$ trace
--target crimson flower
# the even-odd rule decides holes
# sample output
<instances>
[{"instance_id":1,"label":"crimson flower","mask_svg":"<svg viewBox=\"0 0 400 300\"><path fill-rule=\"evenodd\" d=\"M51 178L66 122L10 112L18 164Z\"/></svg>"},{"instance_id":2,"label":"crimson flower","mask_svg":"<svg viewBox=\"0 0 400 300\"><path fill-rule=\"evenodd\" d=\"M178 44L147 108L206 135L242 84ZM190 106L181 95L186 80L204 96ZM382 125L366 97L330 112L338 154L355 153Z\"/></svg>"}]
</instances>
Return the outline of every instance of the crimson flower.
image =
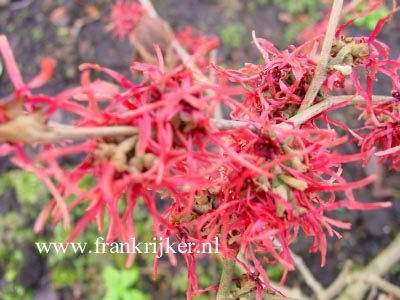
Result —
<instances>
[{"instance_id":1,"label":"crimson flower","mask_svg":"<svg viewBox=\"0 0 400 300\"><path fill-rule=\"evenodd\" d=\"M108 30L114 32L112 33L122 39L130 33L136 26L139 20L143 15L145 11L142 6L138 3L134 1L118 0L111 6L110 18L111 22L106 28Z\"/></svg>"}]
</instances>

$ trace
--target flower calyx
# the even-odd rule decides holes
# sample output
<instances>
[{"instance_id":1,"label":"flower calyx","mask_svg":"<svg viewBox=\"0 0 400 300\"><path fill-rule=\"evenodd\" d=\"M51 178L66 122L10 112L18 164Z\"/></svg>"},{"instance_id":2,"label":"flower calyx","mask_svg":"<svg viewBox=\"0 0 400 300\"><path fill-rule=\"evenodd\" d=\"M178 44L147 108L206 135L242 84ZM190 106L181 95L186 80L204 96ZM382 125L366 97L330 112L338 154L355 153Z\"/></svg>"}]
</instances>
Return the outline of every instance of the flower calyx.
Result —
<instances>
[{"instance_id":1,"label":"flower calyx","mask_svg":"<svg viewBox=\"0 0 400 300\"><path fill-rule=\"evenodd\" d=\"M114 139L114 140L98 142L98 147L95 153L101 160L106 160L111 162L111 163L118 172L122 172L127 171L133 175L137 175L150 169L158 160L157 156L152 153L137 154L136 147L138 143L138 136L134 136L128 138L121 141Z\"/></svg>"},{"instance_id":2,"label":"flower calyx","mask_svg":"<svg viewBox=\"0 0 400 300\"><path fill-rule=\"evenodd\" d=\"M352 70L352 67L356 66L364 62L366 57L369 55L369 51L368 44L362 39L347 38L343 36L339 39L335 40L334 44L331 50L331 58L328 64L330 70L335 70L346 76L351 74Z\"/></svg>"}]
</instances>

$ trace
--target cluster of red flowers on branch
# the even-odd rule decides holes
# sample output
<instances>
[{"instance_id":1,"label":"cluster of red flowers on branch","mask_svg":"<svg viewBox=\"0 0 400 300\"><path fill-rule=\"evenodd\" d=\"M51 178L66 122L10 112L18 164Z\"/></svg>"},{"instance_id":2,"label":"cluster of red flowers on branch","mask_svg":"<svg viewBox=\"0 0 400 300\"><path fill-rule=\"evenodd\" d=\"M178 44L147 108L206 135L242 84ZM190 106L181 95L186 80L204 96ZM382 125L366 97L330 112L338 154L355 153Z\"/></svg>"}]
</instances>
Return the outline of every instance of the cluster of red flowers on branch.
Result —
<instances>
[{"instance_id":1,"label":"cluster of red flowers on branch","mask_svg":"<svg viewBox=\"0 0 400 300\"><path fill-rule=\"evenodd\" d=\"M379 21L376 28L369 37L360 38L361 41L369 45L370 53L363 64L365 71L365 87L364 89L355 73L351 75L357 91L366 101L365 105L357 107L361 110L360 118L366 118L366 126L360 129L365 133L356 136L360 141L362 151L368 151L379 146L381 151L374 154L381 157L380 162L383 163L389 158L391 162L390 167L399 170L400 168L400 153L399 140L400 130L399 126L400 118L399 112L400 88L400 79L399 75L400 65L400 57L396 60L389 59L390 48L385 44L375 39L384 23L391 19L392 15L391 13L387 17ZM373 103L372 98L373 82L378 81L377 76L379 73L388 76L392 83L392 89L387 94L389 95L385 101L378 103Z\"/></svg>"},{"instance_id":2,"label":"cluster of red flowers on branch","mask_svg":"<svg viewBox=\"0 0 400 300\"><path fill-rule=\"evenodd\" d=\"M384 43L376 39L383 27L399 9L394 0L392 10L386 17L379 20L370 36L345 38L343 34L347 27L358 19L371 13L381 5L384 5L383 1L370 1L370 7L352 19L340 26L336 33L336 42L332 49L332 59L329 65L330 70L327 82L328 87L345 87L346 77L351 77L350 85L354 87L350 92L363 97L366 102L356 107L360 112L360 119L366 124L360 128L350 129L344 124L333 122L351 132L359 142L362 151L372 153L377 150L376 155L381 157L380 162L383 163L390 158L390 167L399 170L399 137L398 126L399 122L398 101L400 97L400 79L399 75L400 63L400 57L393 59L389 59L390 47ZM373 98L374 82L378 82L377 74L388 76L392 83L392 89L386 92L387 99L382 102L374 103ZM320 23L304 32L302 38L309 36L312 31L322 27ZM344 10L352 9L352 3L348 3ZM360 82L364 77L365 83ZM321 22L326 23L327 19Z\"/></svg>"},{"instance_id":3,"label":"cluster of red flowers on branch","mask_svg":"<svg viewBox=\"0 0 400 300\"><path fill-rule=\"evenodd\" d=\"M0 101L0 138L7 141L0 146L0 155L13 153L12 161L22 168L34 172L48 187L54 198L44 209L34 228L41 231L50 215L55 223L63 221L67 228L70 222L68 212L78 206L86 207L85 213L75 225L70 239L74 239L90 222L97 222L99 229L103 228L104 214L108 215L107 242L119 239L124 242L136 235L133 213L139 197L143 198L154 223L154 234L158 237L174 236L181 241L198 243L219 240L222 256L235 258L238 251L244 253L245 261L239 261L248 271L252 265L267 286L269 281L263 264L281 263L286 273L294 268L289 248L301 230L315 241L310 251L321 251L323 265L327 251L326 234L341 236L334 228L348 229L351 225L326 216L326 212L343 207L350 209L371 209L387 207L388 203L364 204L353 199L352 190L370 183L373 178L348 183L341 175L343 164L364 158L378 142L398 167L398 74L399 62L387 59L386 46L374 39L375 31L369 39L350 39L338 38L333 49L326 80L314 103L323 102L326 93L344 85L345 80L352 79L359 94L366 99L365 114L370 135L357 135L362 141L361 153L353 155L342 155L335 148L348 140L339 136L329 127L336 123L324 114L311 118L299 128L294 127L290 118L296 115L315 72L316 63L313 59L320 36L301 46L280 52L266 40L253 38L265 61L263 65L247 64L240 70L226 70L214 65L219 83L199 82L191 69L181 64L169 70L164 65L165 49L155 48L158 65L135 61L131 66L132 72L142 74L142 82L136 83L115 71L92 64L81 64L81 85L52 96L31 94L31 90L39 86L51 77L52 61L44 60L41 74L28 84L24 84L6 38L0 36L0 52L4 57L8 74L16 92ZM33 146L41 153L32 158L25 152L23 126L32 126L46 132L51 115L57 110L66 110L76 115L75 128L129 126L136 129L136 135L90 138L79 144L65 142ZM385 103L372 104L371 81L377 72L383 72L392 77L397 91ZM118 2L112 12L120 35L129 34L145 11L135 3L130 6L135 22L127 18L121 6L127 3ZM220 128L212 118L216 108L221 102L228 108L232 121L245 122L245 126L230 129ZM188 297L199 291L195 270L195 253L186 253L190 285ZM66 169L59 165L59 158L77 153L84 154L84 160L74 169ZM6 139L5 131L10 130L10 124L21 130L21 139ZM91 80L91 70L101 71L110 77L110 81ZM368 75L366 89L359 83L357 69L365 69ZM87 177L93 178L93 185L85 191L78 184ZM329 129L320 129L315 122L318 117L325 122ZM156 205L160 200L169 205ZM133 262L133 253L127 264ZM187 30L185 37L193 35ZM26 120L27 114L35 117ZM344 198L338 198L338 190ZM197 48L190 51L196 55Z\"/></svg>"}]
</instances>

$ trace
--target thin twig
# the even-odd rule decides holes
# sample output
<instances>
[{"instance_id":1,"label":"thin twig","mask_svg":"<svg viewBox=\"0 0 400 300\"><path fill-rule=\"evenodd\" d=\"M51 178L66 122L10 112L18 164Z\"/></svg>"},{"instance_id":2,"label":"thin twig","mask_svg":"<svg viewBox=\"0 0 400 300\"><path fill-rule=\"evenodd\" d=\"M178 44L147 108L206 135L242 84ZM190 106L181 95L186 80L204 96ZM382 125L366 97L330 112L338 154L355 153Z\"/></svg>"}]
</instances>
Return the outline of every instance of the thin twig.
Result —
<instances>
[{"instance_id":1,"label":"thin twig","mask_svg":"<svg viewBox=\"0 0 400 300\"><path fill-rule=\"evenodd\" d=\"M32 139L36 142L45 143L51 143L59 141L68 140L76 140L92 138L108 137L125 136L131 136L139 133L137 127L127 126L111 126L109 127L73 127L69 128L63 127L49 127L49 131L38 132L34 131L32 133Z\"/></svg>"},{"instance_id":2,"label":"thin twig","mask_svg":"<svg viewBox=\"0 0 400 300\"><path fill-rule=\"evenodd\" d=\"M330 17L320 56L320 58L313 79L300 107L299 112L301 112L311 106L316 96L319 91L322 84L326 78L328 60L329 60L331 50L335 33L339 20L343 3L343 0L334 0Z\"/></svg>"},{"instance_id":3,"label":"thin twig","mask_svg":"<svg viewBox=\"0 0 400 300\"><path fill-rule=\"evenodd\" d=\"M360 96L351 97L353 96L330 96L324 100L308 108L302 112L288 119L286 123L281 123L276 127L287 129L291 129L290 122L295 127L297 127L314 117L323 112L336 105L338 105L347 101L350 101L349 104L355 104L353 105L361 104L365 103L365 99ZM247 125L250 131L257 132L257 128L245 121L241 121L218 119L211 119L214 126L221 130L225 130L236 129ZM372 103L380 103L393 97L390 96L376 95L372 97Z\"/></svg>"},{"instance_id":4,"label":"thin twig","mask_svg":"<svg viewBox=\"0 0 400 300\"><path fill-rule=\"evenodd\" d=\"M270 284L270 286L276 290L278 290L284 295L287 297L288 297L300 300L311 300L311 298L305 295L304 294L299 287L291 287L283 286L275 282L271 281Z\"/></svg>"},{"instance_id":5,"label":"thin twig","mask_svg":"<svg viewBox=\"0 0 400 300\"><path fill-rule=\"evenodd\" d=\"M325 299L323 300L329 300L333 298L336 295L345 287L347 283L347 279L350 273L353 263L350 261L346 261L346 262L342 270L333 282L325 289L325 294L324 292Z\"/></svg>"},{"instance_id":6,"label":"thin twig","mask_svg":"<svg viewBox=\"0 0 400 300\"><path fill-rule=\"evenodd\" d=\"M352 104L360 104L365 103L365 99L360 96L351 97L353 96L331 96L320 102L308 108L302 112L294 116L287 120L287 123L282 123L276 126L280 128L289 129L293 126L288 124L293 124L294 127L297 127L330 108L334 106L342 103L348 101ZM211 119L214 126L221 130L237 129L241 127L248 126L250 131L257 132L257 127L248 124L250 122L243 121L239 121L219 119ZM372 103L379 103L386 100L392 98L389 96L383 96L377 95L372 97Z\"/></svg>"},{"instance_id":7,"label":"thin twig","mask_svg":"<svg viewBox=\"0 0 400 300\"><path fill-rule=\"evenodd\" d=\"M387 272L393 265L400 261L400 234L398 234L396 238L383 250L369 263L365 271L381 276Z\"/></svg>"},{"instance_id":8,"label":"thin twig","mask_svg":"<svg viewBox=\"0 0 400 300\"><path fill-rule=\"evenodd\" d=\"M324 293L324 289L322 285L316 279L313 275L310 270L306 265L301 257L292 252L291 253L292 258L297 270L300 272L304 279L306 284L312 289L314 293L317 297L317 299L322 299L321 295Z\"/></svg>"},{"instance_id":9,"label":"thin twig","mask_svg":"<svg viewBox=\"0 0 400 300\"><path fill-rule=\"evenodd\" d=\"M328 300L334 298L340 300L361 300L372 285L396 297L400 298L400 289L391 283L384 280L380 277L386 273L390 267L400 261L400 234L383 250L369 263L367 267L360 271L350 273L351 263L347 262L342 271L331 285L325 289L316 279L300 257L291 252L297 270L301 273L307 284L313 291L317 300Z\"/></svg>"},{"instance_id":10,"label":"thin twig","mask_svg":"<svg viewBox=\"0 0 400 300\"><path fill-rule=\"evenodd\" d=\"M371 285L361 280L357 280L357 276L361 279L368 274L374 274L377 276L381 276L387 272L393 265L400 261L400 233L393 241L370 262L366 268L358 273L362 275L354 275L354 277L357 281L347 285L347 288L341 291L336 299L341 300L359 300L363 299L369 288Z\"/></svg>"},{"instance_id":11,"label":"thin twig","mask_svg":"<svg viewBox=\"0 0 400 300\"><path fill-rule=\"evenodd\" d=\"M217 128L220 130L228 130L235 129L243 127L248 126L250 131L257 132L257 128L253 126L249 125L249 122L243 121L228 120L222 119L211 119L212 124Z\"/></svg>"},{"instance_id":12,"label":"thin twig","mask_svg":"<svg viewBox=\"0 0 400 300\"><path fill-rule=\"evenodd\" d=\"M300 125L319 114L325 111L333 106L340 104L347 101L351 101L350 104L360 104L365 103L365 99L360 96L357 96L353 98L350 96L331 96L320 102L308 108L289 119L287 121L291 123L296 127L300 126ZM392 98L391 96L373 96L372 99L373 103L378 103L386 100Z\"/></svg>"},{"instance_id":13,"label":"thin twig","mask_svg":"<svg viewBox=\"0 0 400 300\"><path fill-rule=\"evenodd\" d=\"M352 96L331 96L320 102L312 106L300 113L287 120L287 123L282 123L276 126L282 128L289 129L291 128L290 123L295 127L297 127L314 117L332 107L348 101L352 104L361 104L365 103L365 99L360 96L356 96L352 98ZM241 127L248 126L250 131L257 132L257 128L245 121L241 121L218 119L211 119L214 126L221 130L225 130L236 129ZM376 95L372 97L372 103L378 103L382 102L391 98L391 96Z\"/></svg>"},{"instance_id":14,"label":"thin twig","mask_svg":"<svg viewBox=\"0 0 400 300\"><path fill-rule=\"evenodd\" d=\"M90 138L126 136L131 136L139 133L137 127L127 126L112 126L90 127L76 127L58 123L50 122L48 126L26 126L23 124L35 124L30 120L24 120L30 118L29 115L21 117L21 123L16 122L10 123L4 123L0 125L0 141L31 143L53 143L68 140L82 140ZM297 127L311 118L325 111L329 108L349 100L349 96L333 96L309 108L303 112L287 120ZM258 131L257 127L246 121L241 121L218 119L210 119L214 126L220 130L229 130L247 126L250 131L257 133ZM378 103L391 98L388 96L372 96L373 103ZM351 100L352 104L364 103L364 99L358 96ZM276 126L279 128L289 129L292 127L287 123L282 123Z\"/></svg>"},{"instance_id":15,"label":"thin twig","mask_svg":"<svg viewBox=\"0 0 400 300\"><path fill-rule=\"evenodd\" d=\"M140 3L143 8L145 8L146 11L149 16L154 17L158 17L158 14L156 10L155 10L153 5L151 1L147 0L139 0Z\"/></svg>"},{"instance_id":16,"label":"thin twig","mask_svg":"<svg viewBox=\"0 0 400 300\"><path fill-rule=\"evenodd\" d=\"M263 290L261 295L262 299L263 300L300 300L297 298L291 298L284 296L282 296L274 292L272 293L268 291ZM252 298L250 299L256 299L256 297ZM257 292L253 292L254 294ZM303 300L305 299L300 299Z\"/></svg>"},{"instance_id":17,"label":"thin twig","mask_svg":"<svg viewBox=\"0 0 400 300\"><path fill-rule=\"evenodd\" d=\"M400 288L397 286L389 282L374 274L372 274L366 278L365 281L375 287L389 294L391 294L397 298L400 299Z\"/></svg>"},{"instance_id":18,"label":"thin twig","mask_svg":"<svg viewBox=\"0 0 400 300\"><path fill-rule=\"evenodd\" d=\"M91 138L126 136L130 136L138 134L138 128L130 126L116 126L94 127L77 127L54 123L48 126L22 126L25 124L34 124L31 122L25 122L21 119L21 125L19 126L12 123L7 123L0 125L0 141L29 144L40 143L54 143L69 140L83 140Z\"/></svg>"}]
</instances>

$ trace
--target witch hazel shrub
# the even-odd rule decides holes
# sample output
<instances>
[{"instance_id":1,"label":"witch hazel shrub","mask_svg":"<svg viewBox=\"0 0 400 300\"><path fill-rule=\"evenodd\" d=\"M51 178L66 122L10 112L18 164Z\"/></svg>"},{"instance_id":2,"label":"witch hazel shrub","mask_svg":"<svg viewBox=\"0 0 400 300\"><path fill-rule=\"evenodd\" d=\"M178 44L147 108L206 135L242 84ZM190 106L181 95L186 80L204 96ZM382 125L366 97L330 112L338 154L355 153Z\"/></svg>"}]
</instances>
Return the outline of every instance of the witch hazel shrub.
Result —
<instances>
[{"instance_id":1,"label":"witch hazel shrub","mask_svg":"<svg viewBox=\"0 0 400 300\"><path fill-rule=\"evenodd\" d=\"M106 230L106 242L118 241L125 242L136 236L134 212L139 198L143 198L148 214L152 217L154 237L164 241L167 237L197 246L204 242L218 243L218 250L224 262L235 261L247 272L246 283L262 298L262 291L271 289L265 269L268 264L282 264L284 271L282 282L294 266L290 245L301 232L314 240L310 252L320 251L322 266L326 260L327 236L340 236L338 229L349 229L351 224L327 217L325 213L342 207L352 210L363 210L390 207L389 202L365 203L354 198L352 191L373 182L373 176L357 181L348 181L342 174L344 164L360 161L367 162L372 155L378 155L381 163L390 160L394 169L399 169L399 113L400 85L398 72L400 60L389 59L389 47L377 39L378 33L396 10L395 6L388 16L380 20L372 33L365 37L345 37L342 33L354 20L345 23L334 32L324 66L318 59L319 45L327 43L329 33L312 37L299 46L280 51L271 42L253 35L253 41L264 61L260 64L246 63L241 69L226 69L209 63L208 53L217 46L217 40L193 35L189 28L175 34L146 2L117 1L111 8L111 23L106 27L120 37L128 37L137 50L141 60L126 67L142 77L139 83L113 70L94 64L81 64L81 84L52 95L37 94L33 91L51 79L54 69L54 60L45 57L41 65L42 71L28 83L24 81L6 37L0 35L0 51L14 92L0 100L0 155L9 155L12 162L23 169L34 173L46 184L54 199L44 207L34 226L35 232L41 232L49 218L53 225L62 222L65 228L74 228L68 241L74 240L89 223L96 222L99 230ZM356 105L363 125L353 129L329 117L327 113L345 105ZM187 266L189 282L187 298L218 286L201 289L195 272L197 253L183 253ZM384 96L372 95L373 86L379 73L387 75L392 81L393 89ZM52 114L65 110L76 116L74 124L58 124L51 121ZM78 153L83 161L72 169L59 165L60 158ZM346 142L359 145L357 154L344 155L337 149ZM145 32L162 28L161 40L145 41ZM69 212L79 207L85 208L85 214L76 222L70 221ZM304 103L316 78L321 81L309 105ZM222 104L228 111L229 119L215 118L216 112ZM88 189L80 189L79 182L90 177L93 183ZM203 75L211 68L215 69L216 80L212 81ZM103 72L109 80L95 79L93 73ZM334 130L339 126L350 134L341 136ZM217 299L225 298L221 280ZM127 267L134 262L134 253L127 256Z\"/></svg>"}]
</instances>

